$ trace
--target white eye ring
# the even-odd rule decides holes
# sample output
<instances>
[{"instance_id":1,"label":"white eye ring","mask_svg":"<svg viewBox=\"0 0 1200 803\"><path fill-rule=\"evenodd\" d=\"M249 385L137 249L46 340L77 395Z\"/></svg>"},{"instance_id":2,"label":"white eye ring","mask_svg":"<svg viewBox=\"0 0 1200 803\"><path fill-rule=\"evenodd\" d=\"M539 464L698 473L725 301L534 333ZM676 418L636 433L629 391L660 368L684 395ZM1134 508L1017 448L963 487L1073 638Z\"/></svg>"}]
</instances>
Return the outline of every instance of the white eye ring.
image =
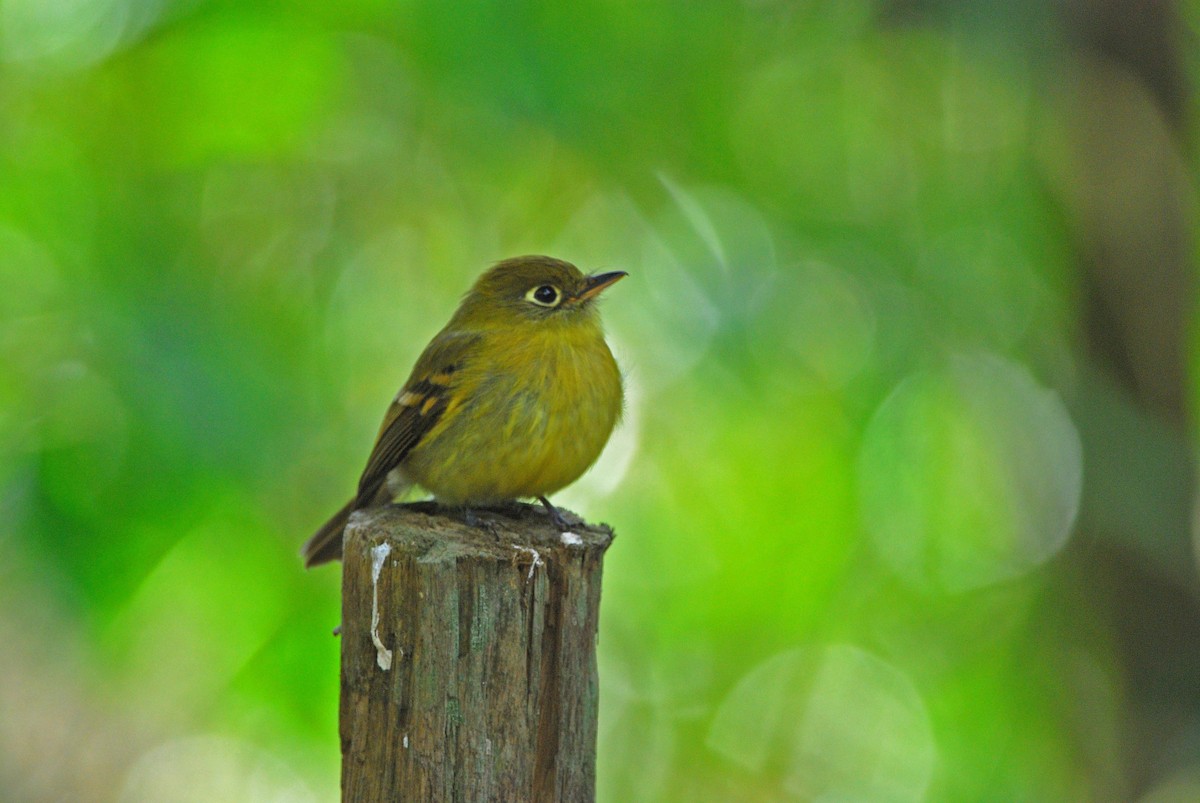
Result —
<instances>
[{"instance_id":1,"label":"white eye ring","mask_svg":"<svg viewBox=\"0 0 1200 803\"><path fill-rule=\"evenodd\" d=\"M549 284L542 284L530 289L525 296L528 301L542 307L552 308L556 306L561 302L562 294L558 288Z\"/></svg>"}]
</instances>

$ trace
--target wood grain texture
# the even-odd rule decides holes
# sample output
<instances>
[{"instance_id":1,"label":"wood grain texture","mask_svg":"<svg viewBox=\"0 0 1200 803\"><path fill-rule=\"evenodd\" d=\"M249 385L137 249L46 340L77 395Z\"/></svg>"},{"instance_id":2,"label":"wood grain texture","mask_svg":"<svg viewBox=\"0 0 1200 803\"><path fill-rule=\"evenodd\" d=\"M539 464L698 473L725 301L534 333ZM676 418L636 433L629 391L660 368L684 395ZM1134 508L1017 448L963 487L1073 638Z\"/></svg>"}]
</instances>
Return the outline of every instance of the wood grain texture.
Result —
<instances>
[{"instance_id":1,"label":"wood grain texture","mask_svg":"<svg viewBox=\"0 0 1200 803\"><path fill-rule=\"evenodd\" d=\"M344 556L340 727L343 801L586 801L594 799L598 686L595 654L603 556L613 537L610 528L580 524L566 542L541 509L524 504L477 514L488 526L468 526L456 512L442 516L430 502L360 511L353 516L346 531ZM378 579L373 576L372 556L377 557Z\"/></svg>"}]
</instances>

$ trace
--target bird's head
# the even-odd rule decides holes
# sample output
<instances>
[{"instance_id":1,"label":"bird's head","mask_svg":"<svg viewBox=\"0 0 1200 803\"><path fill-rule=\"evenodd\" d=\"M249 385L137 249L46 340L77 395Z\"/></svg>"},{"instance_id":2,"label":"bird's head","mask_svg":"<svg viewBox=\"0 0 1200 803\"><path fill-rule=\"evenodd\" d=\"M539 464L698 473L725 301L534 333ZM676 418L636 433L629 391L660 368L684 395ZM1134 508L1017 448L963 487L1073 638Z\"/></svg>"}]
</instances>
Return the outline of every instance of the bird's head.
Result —
<instances>
[{"instance_id":1,"label":"bird's head","mask_svg":"<svg viewBox=\"0 0 1200 803\"><path fill-rule=\"evenodd\" d=\"M594 316L594 302L602 291L627 275L623 270L587 275L570 263L546 256L532 255L511 258L498 263L482 275L465 297L455 317L460 325L473 326L550 322L569 323Z\"/></svg>"}]
</instances>

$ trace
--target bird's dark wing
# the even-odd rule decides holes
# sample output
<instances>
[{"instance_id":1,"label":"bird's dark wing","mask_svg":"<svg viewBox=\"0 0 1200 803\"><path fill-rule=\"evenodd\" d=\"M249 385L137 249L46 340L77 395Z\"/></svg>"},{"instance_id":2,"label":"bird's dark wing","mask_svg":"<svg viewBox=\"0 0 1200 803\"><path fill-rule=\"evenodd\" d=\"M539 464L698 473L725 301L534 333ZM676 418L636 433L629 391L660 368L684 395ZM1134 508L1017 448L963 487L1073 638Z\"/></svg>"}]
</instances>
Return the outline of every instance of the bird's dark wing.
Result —
<instances>
[{"instance_id":1,"label":"bird's dark wing","mask_svg":"<svg viewBox=\"0 0 1200 803\"><path fill-rule=\"evenodd\" d=\"M438 423L449 408L462 402L454 397L461 385L458 374L462 369L472 346L478 341L479 335L471 333L443 333L433 340L419 359L411 376L388 409L378 434L376 442L359 482L355 507L373 505L388 476Z\"/></svg>"}]
</instances>

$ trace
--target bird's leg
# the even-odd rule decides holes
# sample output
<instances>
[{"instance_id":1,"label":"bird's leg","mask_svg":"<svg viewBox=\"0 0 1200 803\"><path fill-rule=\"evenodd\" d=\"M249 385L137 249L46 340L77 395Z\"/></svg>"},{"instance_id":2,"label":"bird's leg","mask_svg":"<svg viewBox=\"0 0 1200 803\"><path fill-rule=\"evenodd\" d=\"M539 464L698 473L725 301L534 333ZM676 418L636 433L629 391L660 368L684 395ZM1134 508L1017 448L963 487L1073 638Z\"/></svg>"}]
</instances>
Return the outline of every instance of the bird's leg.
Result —
<instances>
[{"instance_id":1,"label":"bird's leg","mask_svg":"<svg viewBox=\"0 0 1200 803\"><path fill-rule=\"evenodd\" d=\"M570 531L572 525L555 506L553 506L545 496L537 496L538 500L544 505L554 526L562 532Z\"/></svg>"}]
</instances>

